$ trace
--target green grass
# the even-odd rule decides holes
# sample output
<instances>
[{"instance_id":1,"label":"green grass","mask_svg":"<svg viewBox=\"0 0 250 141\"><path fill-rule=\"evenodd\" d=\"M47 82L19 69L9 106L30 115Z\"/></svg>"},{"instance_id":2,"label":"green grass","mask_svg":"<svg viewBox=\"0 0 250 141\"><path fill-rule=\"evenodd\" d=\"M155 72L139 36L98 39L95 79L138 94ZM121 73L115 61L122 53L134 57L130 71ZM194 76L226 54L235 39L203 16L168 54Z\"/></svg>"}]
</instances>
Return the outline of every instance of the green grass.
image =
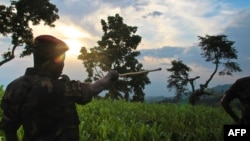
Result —
<instances>
[{"instance_id":1,"label":"green grass","mask_svg":"<svg viewBox=\"0 0 250 141\"><path fill-rule=\"evenodd\" d=\"M80 120L80 135L81 141L157 141L212 141L219 141L223 140L223 124L233 124L232 119L227 115L221 107L212 107L199 105L193 106L186 104L176 104L170 103L166 104L126 102L122 100L94 100L90 103L83 106L78 105L77 108ZM23 130L19 130L19 136L22 137ZM0 132L0 137L4 136Z\"/></svg>"}]
</instances>

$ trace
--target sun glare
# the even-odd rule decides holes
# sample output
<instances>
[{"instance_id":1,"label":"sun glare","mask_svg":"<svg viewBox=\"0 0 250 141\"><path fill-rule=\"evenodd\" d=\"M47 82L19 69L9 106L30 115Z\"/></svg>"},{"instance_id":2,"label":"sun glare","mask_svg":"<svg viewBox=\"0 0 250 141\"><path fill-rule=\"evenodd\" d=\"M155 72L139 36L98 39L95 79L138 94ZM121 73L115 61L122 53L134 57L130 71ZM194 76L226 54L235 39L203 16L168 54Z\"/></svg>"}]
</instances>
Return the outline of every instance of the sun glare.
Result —
<instances>
[{"instance_id":1,"label":"sun glare","mask_svg":"<svg viewBox=\"0 0 250 141\"><path fill-rule=\"evenodd\" d=\"M64 36L64 40L69 47L69 51L68 49L67 54L72 55L78 55L80 54L80 50L82 46L84 46L82 42L81 42L84 38L88 38L89 36L85 31L80 28L79 28L75 26L66 26L62 25L61 27L60 25L61 32L62 32Z\"/></svg>"},{"instance_id":2,"label":"sun glare","mask_svg":"<svg viewBox=\"0 0 250 141\"><path fill-rule=\"evenodd\" d=\"M67 54L72 55L79 55L80 54L80 50L82 46L83 46L81 42L76 39L66 39L65 41L68 46L69 46L69 51L68 49Z\"/></svg>"}]
</instances>

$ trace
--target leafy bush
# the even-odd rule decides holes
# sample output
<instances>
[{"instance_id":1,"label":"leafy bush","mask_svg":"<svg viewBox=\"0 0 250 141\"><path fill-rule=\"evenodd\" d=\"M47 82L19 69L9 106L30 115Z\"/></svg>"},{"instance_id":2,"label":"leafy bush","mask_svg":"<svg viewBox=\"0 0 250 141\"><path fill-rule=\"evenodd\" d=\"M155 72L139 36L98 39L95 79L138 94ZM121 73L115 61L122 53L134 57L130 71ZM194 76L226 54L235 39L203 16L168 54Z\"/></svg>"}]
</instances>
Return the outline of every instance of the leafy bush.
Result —
<instances>
[{"instance_id":1,"label":"leafy bush","mask_svg":"<svg viewBox=\"0 0 250 141\"><path fill-rule=\"evenodd\" d=\"M2 99L2 97L4 93L4 89L3 85L0 85L0 102ZM4 136L2 131L0 129L0 141L4 141ZM0 121L2 117L2 110L0 110Z\"/></svg>"},{"instance_id":2,"label":"leafy bush","mask_svg":"<svg viewBox=\"0 0 250 141\"><path fill-rule=\"evenodd\" d=\"M0 100L1 100L4 93L4 89L3 85L0 85Z\"/></svg>"}]
</instances>

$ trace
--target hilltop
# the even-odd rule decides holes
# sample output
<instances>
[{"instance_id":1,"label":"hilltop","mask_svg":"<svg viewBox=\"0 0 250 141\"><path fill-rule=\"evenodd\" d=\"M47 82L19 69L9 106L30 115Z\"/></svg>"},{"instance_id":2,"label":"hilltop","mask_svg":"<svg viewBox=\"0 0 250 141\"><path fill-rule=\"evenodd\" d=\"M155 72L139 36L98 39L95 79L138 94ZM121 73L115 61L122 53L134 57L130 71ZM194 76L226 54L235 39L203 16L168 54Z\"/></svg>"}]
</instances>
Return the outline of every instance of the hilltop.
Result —
<instances>
[{"instance_id":1,"label":"hilltop","mask_svg":"<svg viewBox=\"0 0 250 141\"><path fill-rule=\"evenodd\" d=\"M213 106L217 106L221 104L219 102L225 92L232 84L225 84L221 85L218 85L214 87L206 89L213 94L209 95L206 95L201 97L200 101L197 102L197 104L203 104ZM167 102L176 103L188 103L188 96L183 96L183 98L181 100L177 101L174 100L173 97L155 96L148 96L150 97L145 97L145 101L149 103L156 102L163 103Z\"/></svg>"}]
</instances>

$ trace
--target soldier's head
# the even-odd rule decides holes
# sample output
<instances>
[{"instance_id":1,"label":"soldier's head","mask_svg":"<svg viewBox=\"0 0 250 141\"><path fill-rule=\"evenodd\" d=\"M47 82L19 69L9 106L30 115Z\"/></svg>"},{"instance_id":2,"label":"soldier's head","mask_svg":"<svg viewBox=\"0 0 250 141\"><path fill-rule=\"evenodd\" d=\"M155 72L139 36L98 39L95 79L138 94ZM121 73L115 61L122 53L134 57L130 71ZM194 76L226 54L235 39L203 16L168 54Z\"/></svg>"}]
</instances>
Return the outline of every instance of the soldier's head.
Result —
<instances>
[{"instance_id":1,"label":"soldier's head","mask_svg":"<svg viewBox=\"0 0 250 141\"><path fill-rule=\"evenodd\" d=\"M48 71L54 75L56 77L58 77L62 72L64 65L65 53L69 48L66 43L59 39L53 36L49 35L39 35L41 36L37 36L34 40L33 48L34 66L36 68Z\"/></svg>"}]
</instances>

